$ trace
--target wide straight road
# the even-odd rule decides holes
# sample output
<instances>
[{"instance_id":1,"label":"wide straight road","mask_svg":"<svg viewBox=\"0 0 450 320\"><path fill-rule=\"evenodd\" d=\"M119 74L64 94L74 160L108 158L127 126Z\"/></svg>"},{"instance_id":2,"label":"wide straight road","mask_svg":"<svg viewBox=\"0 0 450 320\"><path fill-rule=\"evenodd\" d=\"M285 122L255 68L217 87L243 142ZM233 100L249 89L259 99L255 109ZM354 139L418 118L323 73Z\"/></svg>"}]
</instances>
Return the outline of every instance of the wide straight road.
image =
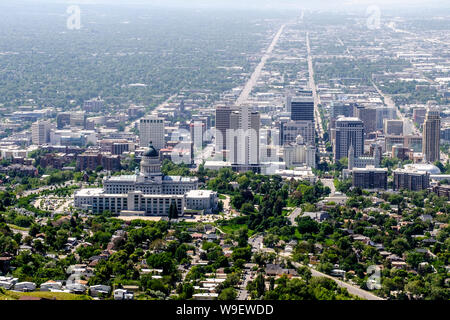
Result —
<instances>
[{"instance_id":1,"label":"wide straight road","mask_svg":"<svg viewBox=\"0 0 450 320\"><path fill-rule=\"evenodd\" d=\"M321 161L328 162L329 160L327 156L323 156L328 152L326 150L326 146L325 142L323 138L324 137L323 120L320 113L319 109L319 105L321 104L320 96L317 94L314 76L314 72L313 63L310 46L309 33L307 33L306 36L307 58L308 65L309 81L309 86L312 91L314 102L314 110L315 128L319 139L317 147L319 154L322 155L320 158Z\"/></svg>"},{"instance_id":2,"label":"wide straight road","mask_svg":"<svg viewBox=\"0 0 450 320\"><path fill-rule=\"evenodd\" d=\"M391 107L395 109L397 114L398 119L402 120L404 129L403 130L404 135L417 134L418 134L418 130L417 129L414 125L412 119L405 117L401 112L399 108L397 108L394 102L390 96L390 95L383 93L373 81L371 81L375 89L384 99L384 103L389 107Z\"/></svg>"},{"instance_id":3,"label":"wide straight road","mask_svg":"<svg viewBox=\"0 0 450 320\"><path fill-rule=\"evenodd\" d=\"M239 96L236 102L236 106L239 106L247 101L250 94L256 84L265 65L272 52L278 41L286 25L287 24L283 24L280 28L274 37L270 45L261 59L260 63L258 64L250 78L247 82Z\"/></svg>"},{"instance_id":4,"label":"wide straight road","mask_svg":"<svg viewBox=\"0 0 450 320\"><path fill-rule=\"evenodd\" d=\"M320 98L321 97L317 95L316 88L314 77L314 73L312 57L310 47L309 33L307 33L306 36L306 44L308 57L307 58L308 65L309 81L309 85L312 91L314 102L314 109L316 129L318 133L321 140L323 139L323 131L322 120L320 114L318 105L321 104Z\"/></svg>"},{"instance_id":5,"label":"wide straight road","mask_svg":"<svg viewBox=\"0 0 450 320\"><path fill-rule=\"evenodd\" d=\"M157 106L155 109L151 110L149 114L157 114L160 109L166 106L168 106L166 105L178 95L176 94L175 94L171 96L166 100ZM129 132L134 128L137 123L138 125L141 118L138 118L138 119L132 122L127 126L125 128L125 132Z\"/></svg>"},{"instance_id":6,"label":"wide straight road","mask_svg":"<svg viewBox=\"0 0 450 320\"><path fill-rule=\"evenodd\" d=\"M320 179L320 181L325 185L323 186L327 186L329 187L331 191L330 196L331 196L335 195L336 189L334 183L334 179Z\"/></svg>"}]
</instances>

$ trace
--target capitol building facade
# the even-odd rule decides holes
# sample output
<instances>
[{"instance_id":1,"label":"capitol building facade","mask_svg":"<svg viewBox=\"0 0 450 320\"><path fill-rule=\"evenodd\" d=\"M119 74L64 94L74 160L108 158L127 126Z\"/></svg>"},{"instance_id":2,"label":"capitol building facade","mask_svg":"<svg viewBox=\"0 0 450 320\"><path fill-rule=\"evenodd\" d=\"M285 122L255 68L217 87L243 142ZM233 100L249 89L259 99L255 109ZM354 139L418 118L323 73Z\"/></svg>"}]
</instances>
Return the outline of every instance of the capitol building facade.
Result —
<instances>
[{"instance_id":1,"label":"capitol building facade","mask_svg":"<svg viewBox=\"0 0 450 320\"><path fill-rule=\"evenodd\" d=\"M178 213L182 215L186 206L186 195L191 191L198 189L198 179L194 177L164 176L161 171L161 163L159 159L159 155L155 148L150 144L149 149L143 154L140 166L140 170L133 175L110 176L103 179L103 188L88 188L80 190L75 193L74 199L75 207L91 211L94 213L100 213L104 211L108 211L114 214L127 215L146 215L167 216L172 203L175 203L178 209ZM218 196L215 192L208 192L209 196L213 198Z\"/></svg>"}]
</instances>

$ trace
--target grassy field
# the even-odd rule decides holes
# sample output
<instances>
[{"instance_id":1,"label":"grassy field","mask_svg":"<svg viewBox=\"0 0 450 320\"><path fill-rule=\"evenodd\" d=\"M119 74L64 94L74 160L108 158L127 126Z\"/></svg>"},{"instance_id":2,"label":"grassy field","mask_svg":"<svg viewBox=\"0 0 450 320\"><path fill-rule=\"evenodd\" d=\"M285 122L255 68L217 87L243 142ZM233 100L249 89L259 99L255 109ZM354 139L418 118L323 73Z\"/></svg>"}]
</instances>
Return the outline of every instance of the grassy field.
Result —
<instances>
[{"instance_id":1,"label":"grassy field","mask_svg":"<svg viewBox=\"0 0 450 320\"><path fill-rule=\"evenodd\" d=\"M40 292L41 291L31 292L19 292L4 290L0 290L0 300L17 300L23 296L29 296L42 298L54 300L92 300L92 298L88 296L84 295L78 295L69 293L59 292L48 292L44 291Z\"/></svg>"},{"instance_id":2,"label":"grassy field","mask_svg":"<svg viewBox=\"0 0 450 320\"><path fill-rule=\"evenodd\" d=\"M238 224L229 224L227 225L218 225L217 227L221 230L227 234L232 234L236 232L238 230L244 227L246 225ZM248 236L251 237L255 232L254 230L248 230Z\"/></svg>"},{"instance_id":3,"label":"grassy field","mask_svg":"<svg viewBox=\"0 0 450 320\"><path fill-rule=\"evenodd\" d=\"M29 231L29 228L26 228L14 225L15 224L6 224L12 229L24 231Z\"/></svg>"}]
</instances>

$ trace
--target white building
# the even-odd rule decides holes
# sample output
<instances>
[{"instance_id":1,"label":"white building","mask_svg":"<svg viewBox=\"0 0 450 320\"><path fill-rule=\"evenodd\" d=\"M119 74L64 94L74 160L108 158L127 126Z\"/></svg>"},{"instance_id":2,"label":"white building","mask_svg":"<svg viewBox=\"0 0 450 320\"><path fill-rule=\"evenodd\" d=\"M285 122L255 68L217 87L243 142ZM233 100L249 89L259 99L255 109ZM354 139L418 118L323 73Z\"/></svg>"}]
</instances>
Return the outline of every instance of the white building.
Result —
<instances>
[{"instance_id":1,"label":"white building","mask_svg":"<svg viewBox=\"0 0 450 320\"><path fill-rule=\"evenodd\" d=\"M315 143L315 135L314 122L309 120L298 120L296 121L290 121L282 124L282 130L281 134L283 143L295 142L298 135L300 135L303 137L305 144L309 144L314 145Z\"/></svg>"},{"instance_id":2,"label":"white building","mask_svg":"<svg viewBox=\"0 0 450 320\"><path fill-rule=\"evenodd\" d=\"M243 106L237 111L233 111L230 115L230 130L227 130L226 134L227 146L229 150L229 155L228 160L233 164L238 165L243 167L245 172L249 165L256 165L260 163L260 140L260 114L257 112L250 111L248 106Z\"/></svg>"},{"instance_id":3,"label":"white building","mask_svg":"<svg viewBox=\"0 0 450 320\"><path fill-rule=\"evenodd\" d=\"M50 280L46 282L41 284L40 287L40 291L46 291L57 290L61 290L62 288L62 284L59 282L57 282Z\"/></svg>"},{"instance_id":4,"label":"white building","mask_svg":"<svg viewBox=\"0 0 450 320\"><path fill-rule=\"evenodd\" d=\"M284 146L284 159L287 168L296 167L305 165L312 168L315 168L316 162L316 150L314 146L309 144L309 145L305 144L303 137L300 134L296 139L295 143L290 143Z\"/></svg>"},{"instance_id":5,"label":"white building","mask_svg":"<svg viewBox=\"0 0 450 320\"><path fill-rule=\"evenodd\" d=\"M164 119L154 116L149 116L144 118L140 119L139 134L140 142L140 146L144 147L148 146L151 141L156 150L159 150L165 147L165 134Z\"/></svg>"},{"instance_id":6,"label":"white building","mask_svg":"<svg viewBox=\"0 0 450 320\"><path fill-rule=\"evenodd\" d=\"M50 123L47 121L38 121L32 124L32 143L36 145L42 145L48 143L50 139Z\"/></svg>"},{"instance_id":7,"label":"white building","mask_svg":"<svg viewBox=\"0 0 450 320\"><path fill-rule=\"evenodd\" d=\"M355 157L355 153L352 144L349 149L348 156L348 169L351 170L354 168L365 168L368 166L373 166L377 169L380 165L381 161L381 155L379 149L380 148L375 148L373 157L369 156L363 156Z\"/></svg>"},{"instance_id":8,"label":"white building","mask_svg":"<svg viewBox=\"0 0 450 320\"><path fill-rule=\"evenodd\" d=\"M126 291L128 290L121 289L116 289L114 292L114 300L133 300L134 294L131 292Z\"/></svg>"},{"instance_id":9,"label":"white building","mask_svg":"<svg viewBox=\"0 0 450 320\"><path fill-rule=\"evenodd\" d=\"M36 288L36 284L32 282L19 282L14 285L14 290L24 292L34 291Z\"/></svg>"},{"instance_id":10,"label":"white building","mask_svg":"<svg viewBox=\"0 0 450 320\"><path fill-rule=\"evenodd\" d=\"M140 167L141 171L133 175L128 175L108 177L104 178L102 189L83 189L75 193L74 203L77 208L88 209L96 213L102 212L107 210L114 214L120 214L122 211L128 215L133 211L138 215L148 215L167 216L172 203L176 204L179 215L183 215L185 204L185 194L190 191L198 189L198 179L193 177L165 176L161 173L161 164L159 159L158 152L151 144L149 150L143 154Z\"/></svg>"},{"instance_id":11,"label":"white building","mask_svg":"<svg viewBox=\"0 0 450 320\"><path fill-rule=\"evenodd\" d=\"M209 190L192 190L186 193L186 200L185 204L187 209L196 210L204 210L207 212L211 212L217 208L218 202L218 197L216 192Z\"/></svg>"},{"instance_id":12,"label":"white building","mask_svg":"<svg viewBox=\"0 0 450 320\"><path fill-rule=\"evenodd\" d=\"M317 178L313 173L310 167L297 167L292 170L277 170L276 169L275 174L281 176L283 179L306 180L310 181L312 183L316 183L317 179Z\"/></svg>"},{"instance_id":13,"label":"white building","mask_svg":"<svg viewBox=\"0 0 450 320\"><path fill-rule=\"evenodd\" d=\"M50 130L50 145L84 145L90 143L96 146L98 139L98 135L96 131L92 130L67 129L66 129L59 130Z\"/></svg>"}]
</instances>

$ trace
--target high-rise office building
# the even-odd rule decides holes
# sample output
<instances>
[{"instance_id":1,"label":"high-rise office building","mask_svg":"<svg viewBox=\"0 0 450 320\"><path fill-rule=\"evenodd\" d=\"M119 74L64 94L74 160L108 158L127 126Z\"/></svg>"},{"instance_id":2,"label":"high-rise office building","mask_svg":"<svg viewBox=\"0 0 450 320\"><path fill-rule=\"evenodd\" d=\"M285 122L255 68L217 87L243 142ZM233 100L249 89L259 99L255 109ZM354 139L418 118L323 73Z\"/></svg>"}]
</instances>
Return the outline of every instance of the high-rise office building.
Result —
<instances>
[{"instance_id":1,"label":"high-rise office building","mask_svg":"<svg viewBox=\"0 0 450 320\"><path fill-rule=\"evenodd\" d=\"M58 113L56 118L57 122L57 129L62 129L66 126L68 126L70 125L71 117L71 112L60 112L62 113Z\"/></svg>"},{"instance_id":2,"label":"high-rise office building","mask_svg":"<svg viewBox=\"0 0 450 320\"><path fill-rule=\"evenodd\" d=\"M215 140L215 153L221 153L225 150L227 150L227 132L230 128L230 117L232 110L229 106L219 106L216 108L215 131L216 129Z\"/></svg>"},{"instance_id":3,"label":"high-rise office building","mask_svg":"<svg viewBox=\"0 0 450 320\"><path fill-rule=\"evenodd\" d=\"M282 140L283 144L295 142L298 135L301 135L305 143L309 145L315 145L315 132L314 125L313 121L307 120L299 121L289 121L282 124Z\"/></svg>"},{"instance_id":4,"label":"high-rise office building","mask_svg":"<svg viewBox=\"0 0 450 320\"><path fill-rule=\"evenodd\" d=\"M342 158L347 157L351 145L352 147L353 145L355 158L364 154L364 125L363 121L357 118L353 117L341 117L336 120L336 124L334 142L334 160L338 161Z\"/></svg>"},{"instance_id":5,"label":"high-rise office building","mask_svg":"<svg viewBox=\"0 0 450 320\"><path fill-rule=\"evenodd\" d=\"M70 115L70 126L72 127L76 127L85 128L86 124L86 118L87 120L86 114L84 111L81 111L77 112L72 112Z\"/></svg>"},{"instance_id":6,"label":"high-rise office building","mask_svg":"<svg viewBox=\"0 0 450 320\"><path fill-rule=\"evenodd\" d=\"M443 140L450 141L450 127L445 128L441 129L440 135L441 133L441 139Z\"/></svg>"},{"instance_id":7,"label":"high-rise office building","mask_svg":"<svg viewBox=\"0 0 450 320\"><path fill-rule=\"evenodd\" d=\"M250 111L248 107L244 106L237 111L233 111L230 115L230 129L227 133L227 139L228 149L230 150L229 159L231 163L240 166L245 170L246 166L259 164L259 147L260 115L258 112Z\"/></svg>"},{"instance_id":8,"label":"high-rise office building","mask_svg":"<svg viewBox=\"0 0 450 320\"><path fill-rule=\"evenodd\" d=\"M42 145L48 143L50 138L50 123L47 121L38 121L32 124L32 143L36 145Z\"/></svg>"},{"instance_id":9,"label":"high-rise office building","mask_svg":"<svg viewBox=\"0 0 450 320\"><path fill-rule=\"evenodd\" d=\"M202 147L204 143L204 139L206 128L206 123L202 121L196 120L192 120L189 126L190 128L190 136L191 140L196 148L202 148Z\"/></svg>"},{"instance_id":10,"label":"high-rise office building","mask_svg":"<svg viewBox=\"0 0 450 320\"><path fill-rule=\"evenodd\" d=\"M391 120L385 119L384 122L384 134L387 135L396 135L400 136L403 135L403 120Z\"/></svg>"},{"instance_id":11,"label":"high-rise office building","mask_svg":"<svg viewBox=\"0 0 450 320\"><path fill-rule=\"evenodd\" d=\"M392 152L392 147L395 145L401 145L406 148L409 148L413 150L413 152L422 152L423 140L421 136L415 135L397 136L399 135L386 135L385 140L385 151L388 152Z\"/></svg>"},{"instance_id":12,"label":"high-rise office building","mask_svg":"<svg viewBox=\"0 0 450 320\"><path fill-rule=\"evenodd\" d=\"M331 108L331 114L330 114L332 119L336 119L340 116L349 117L353 117L354 115L354 110L357 104L353 103L333 102L332 101Z\"/></svg>"},{"instance_id":13,"label":"high-rise office building","mask_svg":"<svg viewBox=\"0 0 450 320\"><path fill-rule=\"evenodd\" d=\"M290 107L287 108L291 113L291 120L297 121L298 120L305 120L314 121L314 100L312 96L299 96L293 97L290 101Z\"/></svg>"},{"instance_id":14,"label":"high-rise office building","mask_svg":"<svg viewBox=\"0 0 450 320\"><path fill-rule=\"evenodd\" d=\"M417 107L413 109L413 121L419 125L422 125L425 119L426 113L427 112L426 108L422 107Z\"/></svg>"},{"instance_id":15,"label":"high-rise office building","mask_svg":"<svg viewBox=\"0 0 450 320\"><path fill-rule=\"evenodd\" d=\"M291 105L292 97L291 95L287 95L286 98L285 106L286 110L286 112L291 113Z\"/></svg>"},{"instance_id":16,"label":"high-rise office building","mask_svg":"<svg viewBox=\"0 0 450 320\"><path fill-rule=\"evenodd\" d=\"M355 111L355 117L359 118L364 124L364 130L366 135L373 132L377 131L376 128L376 119L377 113L375 108L371 108L358 106Z\"/></svg>"},{"instance_id":17,"label":"high-rise office building","mask_svg":"<svg viewBox=\"0 0 450 320\"><path fill-rule=\"evenodd\" d=\"M139 135L140 139L140 147L147 147L151 141L153 146L157 151L165 147L165 134L164 119L154 116L148 116L140 119Z\"/></svg>"},{"instance_id":18,"label":"high-rise office building","mask_svg":"<svg viewBox=\"0 0 450 320\"><path fill-rule=\"evenodd\" d=\"M426 161L431 162L440 161L440 147L439 149L440 141L440 127L441 123L439 111L435 109L430 108L427 112L423 126L423 154Z\"/></svg>"},{"instance_id":19,"label":"high-rise office building","mask_svg":"<svg viewBox=\"0 0 450 320\"><path fill-rule=\"evenodd\" d=\"M385 106L381 107L378 107L374 110L376 110L376 129L379 130L383 130L384 128L384 121L387 120L396 119L396 111L395 107L390 107Z\"/></svg>"}]
</instances>

